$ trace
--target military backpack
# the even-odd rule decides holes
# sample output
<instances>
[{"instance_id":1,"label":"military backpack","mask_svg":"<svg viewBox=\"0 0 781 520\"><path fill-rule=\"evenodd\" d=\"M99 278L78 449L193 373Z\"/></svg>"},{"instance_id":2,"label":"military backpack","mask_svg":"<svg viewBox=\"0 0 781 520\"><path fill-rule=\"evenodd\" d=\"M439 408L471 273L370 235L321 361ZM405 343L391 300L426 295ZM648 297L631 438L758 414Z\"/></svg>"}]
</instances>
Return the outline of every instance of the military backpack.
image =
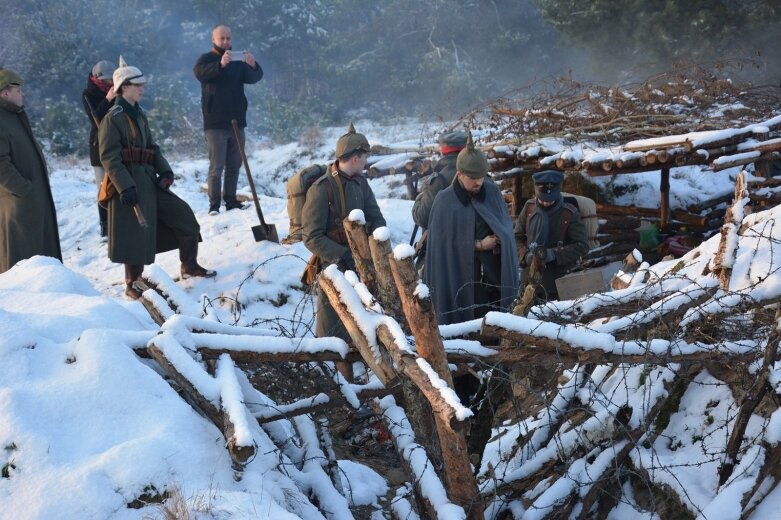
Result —
<instances>
[{"instance_id":1,"label":"military backpack","mask_svg":"<svg viewBox=\"0 0 781 520\"><path fill-rule=\"evenodd\" d=\"M328 170L328 166L315 164L296 172L288 181L286 186L287 196L287 210L289 218L289 231L286 243L298 242L303 239L302 232L303 223L302 220L302 212L306 199L307 192L314 182Z\"/></svg>"}]
</instances>

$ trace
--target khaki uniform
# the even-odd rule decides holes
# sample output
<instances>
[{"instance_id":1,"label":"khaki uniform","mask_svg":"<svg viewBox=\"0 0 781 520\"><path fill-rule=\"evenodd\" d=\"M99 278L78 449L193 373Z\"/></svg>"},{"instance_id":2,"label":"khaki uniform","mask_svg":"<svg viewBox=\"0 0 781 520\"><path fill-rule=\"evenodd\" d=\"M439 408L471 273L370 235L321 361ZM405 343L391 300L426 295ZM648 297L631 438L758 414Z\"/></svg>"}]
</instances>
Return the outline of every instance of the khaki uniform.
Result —
<instances>
[{"instance_id":1,"label":"khaki uniform","mask_svg":"<svg viewBox=\"0 0 781 520\"><path fill-rule=\"evenodd\" d=\"M351 179L342 174L335 178L334 173L338 171L335 163L329 167L327 172L312 185L307 192L306 199L302 212L302 233L304 243L310 252L318 256L323 267L336 263L349 249L342 229L340 237L341 222L353 209L361 209L364 213L368 233L387 225L365 176L359 174ZM317 337L334 336L351 341L347 332L322 291L318 291L317 317L316 332ZM342 208L339 185L340 181L344 191L345 204Z\"/></svg>"},{"instance_id":2,"label":"khaki uniform","mask_svg":"<svg viewBox=\"0 0 781 520\"><path fill-rule=\"evenodd\" d=\"M24 110L0 99L0 273L5 272L21 260L37 255L44 255L62 260L55 208L49 182L47 168L43 152L33 136L29 121Z\"/></svg>"},{"instance_id":3,"label":"khaki uniform","mask_svg":"<svg viewBox=\"0 0 781 520\"><path fill-rule=\"evenodd\" d=\"M137 118L117 102L102 120L99 129L99 145L101 162L112 184L116 187L117 193L108 203L109 225L108 255L112 262L139 265L154 264L155 254L177 248L179 238L199 236L200 227L189 205L171 192L158 186L157 175L173 171L161 153L150 132L146 116L138 107ZM132 186L136 187L140 207L148 224L147 228L140 227L132 207L120 203L119 193ZM138 148L155 154L150 163L123 161L122 150Z\"/></svg>"}]
</instances>

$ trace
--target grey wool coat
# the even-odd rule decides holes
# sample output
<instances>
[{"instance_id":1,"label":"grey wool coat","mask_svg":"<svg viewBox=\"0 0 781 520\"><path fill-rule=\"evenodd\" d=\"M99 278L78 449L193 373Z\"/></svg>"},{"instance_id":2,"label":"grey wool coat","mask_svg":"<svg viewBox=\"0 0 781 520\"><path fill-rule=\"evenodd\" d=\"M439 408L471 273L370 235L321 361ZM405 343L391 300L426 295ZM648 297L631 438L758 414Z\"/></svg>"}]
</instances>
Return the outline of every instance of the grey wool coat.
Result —
<instances>
[{"instance_id":1,"label":"grey wool coat","mask_svg":"<svg viewBox=\"0 0 781 520\"><path fill-rule=\"evenodd\" d=\"M109 232L108 255L113 262L138 265L153 264L156 253L178 248L177 236L198 236L200 231L199 225L190 207L173 193L158 186L157 175L172 171L151 134L146 116L137 106L137 117L127 113L118 99L101 122L99 129L99 148L101 162L112 184L116 187L117 193L108 203L108 218ZM148 224L147 228L141 227L132 208L121 203L119 193L132 186L136 187L140 207ZM123 162L121 151L132 147L145 149L155 153L153 164ZM140 125L131 129L131 123Z\"/></svg>"},{"instance_id":2,"label":"grey wool coat","mask_svg":"<svg viewBox=\"0 0 781 520\"><path fill-rule=\"evenodd\" d=\"M342 207L338 188L333 174L336 170L336 163L329 165L328 171L316 181L307 191L306 200L302 212L302 228L303 240L308 250L320 258L322 267L337 262L349 248L346 243L339 243L329 236L342 220L354 209L364 210L367 232L372 233L375 229L387 225L365 176L359 174L350 180L340 175L345 194L345 207ZM336 336L350 343L350 337L336 313L321 290L319 290L316 313L316 337ZM331 184L333 199L329 198L329 190L326 183Z\"/></svg>"},{"instance_id":3,"label":"grey wool coat","mask_svg":"<svg viewBox=\"0 0 781 520\"><path fill-rule=\"evenodd\" d=\"M427 252L424 274L425 281L429 287L440 324L459 323L475 318L475 290L466 290L474 286L476 252L475 221L478 214L501 241L500 256L500 301L498 307L508 310L518 293L519 275L516 247L511 220L500 189L494 183L485 181L479 194L473 197L463 195L464 190L454 184L439 193L434 202L429 220Z\"/></svg>"},{"instance_id":4,"label":"grey wool coat","mask_svg":"<svg viewBox=\"0 0 781 520\"><path fill-rule=\"evenodd\" d=\"M24 110L0 99L0 272L5 272L18 262L36 255L50 256L62 260L57 220L45 159L39 144L34 139L28 118Z\"/></svg>"}]
</instances>

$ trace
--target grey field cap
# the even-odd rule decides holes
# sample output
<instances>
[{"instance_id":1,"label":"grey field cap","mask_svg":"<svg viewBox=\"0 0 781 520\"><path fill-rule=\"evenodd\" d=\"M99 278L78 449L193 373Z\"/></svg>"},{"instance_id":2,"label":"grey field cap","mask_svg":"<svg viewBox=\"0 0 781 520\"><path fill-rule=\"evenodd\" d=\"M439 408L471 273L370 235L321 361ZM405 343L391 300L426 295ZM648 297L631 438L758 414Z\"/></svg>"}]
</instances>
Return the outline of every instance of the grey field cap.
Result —
<instances>
[{"instance_id":1,"label":"grey field cap","mask_svg":"<svg viewBox=\"0 0 781 520\"><path fill-rule=\"evenodd\" d=\"M116 66L112 62L105 60L101 60L94 65L91 72L92 76L99 80L106 81L112 81L112 77L113 73L116 69Z\"/></svg>"},{"instance_id":2,"label":"grey field cap","mask_svg":"<svg viewBox=\"0 0 781 520\"><path fill-rule=\"evenodd\" d=\"M467 138L467 133L463 131L450 131L452 132L441 133L438 139L438 143L442 146L453 147L460 147L462 148L466 146Z\"/></svg>"},{"instance_id":3,"label":"grey field cap","mask_svg":"<svg viewBox=\"0 0 781 520\"><path fill-rule=\"evenodd\" d=\"M456 170L467 176L474 179L483 178L488 173L489 165L487 158L484 153L476 149L470 131L467 135L467 140L465 148L459 152L456 162Z\"/></svg>"}]
</instances>

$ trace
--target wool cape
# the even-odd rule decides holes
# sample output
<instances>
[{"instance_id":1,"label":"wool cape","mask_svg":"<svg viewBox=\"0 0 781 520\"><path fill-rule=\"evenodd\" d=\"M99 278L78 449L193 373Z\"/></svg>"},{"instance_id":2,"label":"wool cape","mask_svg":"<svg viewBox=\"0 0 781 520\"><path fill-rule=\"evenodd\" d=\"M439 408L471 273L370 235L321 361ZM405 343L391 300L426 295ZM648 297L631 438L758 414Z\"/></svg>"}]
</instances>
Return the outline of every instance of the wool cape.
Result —
<instances>
[{"instance_id":1,"label":"wool cape","mask_svg":"<svg viewBox=\"0 0 781 520\"><path fill-rule=\"evenodd\" d=\"M475 218L478 213L501 242L501 293L500 308L509 309L518 292L519 282L519 272L513 226L500 190L493 182L484 182L480 192L475 197L459 197L455 184L439 192L434 202L429 220L429 234L424 277L431 290L432 299L440 324L458 323L474 319L474 292L473 288L475 265Z\"/></svg>"},{"instance_id":2,"label":"wool cape","mask_svg":"<svg viewBox=\"0 0 781 520\"><path fill-rule=\"evenodd\" d=\"M157 180L158 174L172 173L172 169L153 138L144 112L136 104L133 108L118 95L113 107L102 120L99 129L99 146L101 162L117 193L108 203L108 218L109 232L108 255L111 262L139 265L153 264L156 254L178 248L178 236L199 236L200 227L189 205L170 191L159 186ZM138 195L138 203L148 224L147 229L140 226L132 208L121 203L119 193L131 187L135 187ZM140 148L154 152L154 164L122 162L121 149Z\"/></svg>"},{"instance_id":3,"label":"wool cape","mask_svg":"<svg viewBox=\"0 0 781 520\"><path fill-rule=\"evenodd\" d=\"M62 260L56 213L48 177L46 162L40 146L34 138L28 118L24 110L0 99L0 273L5 272L18 262L36 255L50 256Z\"/></svg>"}]
</instances>

